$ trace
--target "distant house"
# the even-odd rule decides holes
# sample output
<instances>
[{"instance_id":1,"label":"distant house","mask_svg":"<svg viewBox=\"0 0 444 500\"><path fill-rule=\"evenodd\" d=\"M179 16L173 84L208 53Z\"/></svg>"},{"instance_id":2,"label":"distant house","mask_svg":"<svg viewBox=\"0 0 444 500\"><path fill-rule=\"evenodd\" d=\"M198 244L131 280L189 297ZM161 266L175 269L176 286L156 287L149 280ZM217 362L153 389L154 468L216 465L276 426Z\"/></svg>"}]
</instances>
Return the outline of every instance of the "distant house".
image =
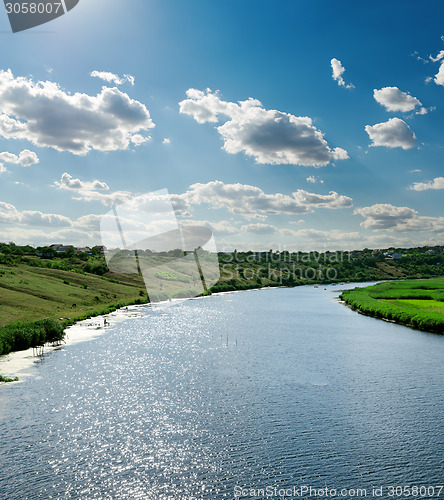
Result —
<instances>
[{"instance_id":1,"label":"distant house","mask_svg":"<svg viewBox=\"0 0 444 500\"><path fill-rule=\"evenodd\" d=\"M106 250L106 246L102 245L97 245L93 247L93 250L98 250L102 253L105 253L107 249Z\"/></svg>"},{"instance_id":2,"label":"distant house","mask_svg":"<svg viewBox=\"0 0 444 500\"><path fill-rule=\"evenodd\" d=\"M59 250L57 249L63 246L62 244L53 244L48 247L49 248L54 251L55 251Z\"/></svg>"},{"instance_id":3,"label":"distant house","mask_svg":"<svg viewBox=\"0 0 444 500\"><path fill-rule=\"evenodd\" d=\"M383 252L385 253L383 254L386 260L393 260L393 251L385 251L387 252Z\"/></svg>"},{"instance_id":4,"label":"distant house","mask_svg":"<svg viewBox=\"0 0 444 500\"><path fill-rule=\"evenodd\" d=\"M69 245L65 246L59 246L56 251L59 254L68 252L71 248L72 249L75 251L75 249L73 245Z\"/></svg>"},{"instance_id":5,"label":"distant house","mask_svg":"<svg viewBox=\"0 0 444 500\"><path fill-rule=\"evenodd\" d=\"M402 258L402 254L396 253L393 254L393 259L400 259Z\"/></svg>"},{"instance_id":6,"label":"distant house","mask_svg":"<svg viewBox=\"0 0 444 500\"><path fill-rule=\"evenodd\" d=\"M42 252L38 252L37 251L36 256L43 258L53 258L54 256L54 251L52 250L48 250L48 251Z\"/></svg>"},{"instance_id":7,"label":"distant house","mask_svg":"<svg viewBox=\"0 0 444 500\"><path fill-rule=\"evenodd\" d=\"M78 254L83 253L87 253L88 255L91 251L91 249L87 247L79 247L81 248L76 248L76 253Z\"/></svg>"}]
</instances>

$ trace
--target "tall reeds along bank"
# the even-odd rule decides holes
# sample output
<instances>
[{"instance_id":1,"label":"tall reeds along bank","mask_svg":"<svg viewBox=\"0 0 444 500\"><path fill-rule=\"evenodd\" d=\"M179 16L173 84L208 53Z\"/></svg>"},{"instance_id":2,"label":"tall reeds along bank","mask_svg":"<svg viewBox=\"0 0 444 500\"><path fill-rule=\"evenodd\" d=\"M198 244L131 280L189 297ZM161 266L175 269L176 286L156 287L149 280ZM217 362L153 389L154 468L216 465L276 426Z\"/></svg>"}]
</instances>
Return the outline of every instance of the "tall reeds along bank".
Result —
<instances>
[{"instance_id":1,"label":"tall reeds along bank","mask_svg":"<svg viewBox=\"0 0 444 500\"><path fill-rule=\"evenodd\" d=\"M44 319L31 322L16 322L0 327L0 355L4 355L14 351L25 350L32 347L37 347L49 342L59 342L63 340L65 336L64 328L58 321L51 319Z\"/></svg>"}]
</instances>

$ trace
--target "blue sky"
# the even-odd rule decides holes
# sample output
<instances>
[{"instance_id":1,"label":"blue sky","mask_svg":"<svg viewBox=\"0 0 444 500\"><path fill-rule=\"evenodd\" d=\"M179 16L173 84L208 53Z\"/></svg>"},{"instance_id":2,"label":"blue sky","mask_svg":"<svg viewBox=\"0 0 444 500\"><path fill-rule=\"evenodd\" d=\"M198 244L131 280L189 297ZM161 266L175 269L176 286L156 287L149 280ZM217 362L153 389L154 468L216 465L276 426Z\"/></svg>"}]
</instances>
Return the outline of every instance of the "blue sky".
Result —
<instances>
[{"instance_id":1,"label":"blue sky","mask_svg":"<svg viewBox=\"0 0 444 500\"><path fill-rule=\"evenodd\" d=\"M258 0L214 2L170 0L114 0L83 0L69 13L50 23L12 35L5 9L0 9L0 240L37 244L54 243L95 244L101 241L97 223L110 206L142 193L168 188L182 223L205 223L213 228L219 248L337 249L442 244L444 229L443 196L444 50L443 5L437 1L414 2L286 1L267 2Z\"/></svg>"}]
</instances>

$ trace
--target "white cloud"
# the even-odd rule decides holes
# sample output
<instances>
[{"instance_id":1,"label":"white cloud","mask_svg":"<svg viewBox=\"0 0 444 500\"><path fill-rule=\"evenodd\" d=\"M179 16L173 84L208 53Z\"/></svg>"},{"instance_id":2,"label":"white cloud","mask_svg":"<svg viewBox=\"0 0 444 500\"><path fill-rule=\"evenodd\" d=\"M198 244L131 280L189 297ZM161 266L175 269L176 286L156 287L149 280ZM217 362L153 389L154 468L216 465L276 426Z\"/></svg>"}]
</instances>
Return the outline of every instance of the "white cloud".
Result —
<instances>
[{"instance_id":1,"label":"white cloud","mask_svg":"<svg viewBox=\"0 0 444 500\"><path fill-rule=\"evenodd\" d=\"M117 191L113 193L103 193L103 191L109 191L109 186L104 182L98 180L90 181L82 181L79 179L73 178L69 173L64 173L61 178L61 180L54 183L54 186L59 189L71 191L75 193L72 199L84 201L98 201L106 206L110 206L114 203L122 203L131 198L131 193L126 191Z\"/></svg>"},{"instance_id":2,"label":"white cloud","mask_svg":"<svg viewBox=\"0 0 444 500\"><path fill-rule=\"evenodd\" d=\"M254 223L256 224L251 224L242 226L241 230L256 234L272 234L278 232L279 230L276 226L267 224L259 223Z\"/></svg>"},{"instance_id":3,"label":"white cloud","mask_svg":"<svg viewBox=\"0 0 444 500\"><path fill-rule=\"evenodd\" d=\"M416 137L414 133L404 121L398 118L392 118L385 122L373 125L374 126L367 125L365 129L372 141L371 146L384 146L390 148L400 147L405 150L409 149L415 146L416 142Z\"/></svg>"},{"instance_id":4,"label":"white cloud","mask_svg":"<svg viewBox=\"0 0 444 500\"><path fill-rule=\"evenodd\" d=\"M142 144L151 140L151 136L146 136L146 137L140 134L135 134L131 137L131 141L135 146L139 146Z\"/></svg>"},{"instance_id":5,"label":"white cloud","mask_svg":"<svg viewBox=\"0 0 444 500\"><path fill-rule=\"evenodd\" d=\"M316 242L330 243L335 242L353 242L362 241L364 237L360 232L345 232L335 229L325 231L314 229L302 229L298 230L284 229L280 231L286 235L305 240Z\"/></svg>"},{"instance_id":6,"label":"white cloud","mask_svg":"<svg viewBox=\"0 0 444 500\"><path fill-rule=\"evenodd\" d=\"M388 204L376 204L372 206L356 209L354 213L362 216L366 219L361 224L362 228L376 230L386 230L402 232L413 231L444 231L444 217L431 217L419 216L416 210L406 207L399 207Z\"/></svg>"},{"instance_id":7,"label":"white cloud","mask_svg":"<svg viewBox=\"0 0 444 500\"><path fill-rule=\"evenodd\" d=\"M440 61L440 60L444 59L444 50L442 50L436 55L438 56L434 57L430 55L429 57L431 61L436 62Z\"/></svg>"},{"instance_id":8,"label":"white cloud","mask_svg":"<svg viewBox=\"0 0 444 500\"><path fill-rule=\"evenodd\" d=\"M8 172L7 171L7 170L1 162L0 164L0 173Z\"/></svg>"},{"instance_id":9,"label":"white cloud","mask_svg":"<svg viewBox=\"0 0 444 500\"><path fill-rule=\"evenodd\" d=\"M332 78L337 81L339 86L343 86L346 88L354 88L354 84L346 84L342 76L345 71L345 69L342 64L338 59L334 58L331 61L331 65L333 73Z\"/></svg>"},{"instance_id":10,"label":"white cloud","mask_svg":"<svg viewBox=\"0 0 444 500\"><path fill-rule=\"evenodd\" d=\"M310 207L326 208L333 209L350 208L352 205L352 199L346 196L340 195L336 192L330 191L328 195L322 195L308 192L299 188L297 191L293 193L294 198L302 205Z\"/></svg>"},{"instance_id":11,"label":"white cloud","mask_svg":"<svg viewBox=\"0 0 444 500\"><path fill-rule=\"evenodd\" d=\"M133 76L125 74L123 77L120 77L116 74L110 73L112 72L100 71L95 70L90 73L90 76L95 77L114 84L119 85L126 83L131 83L129 84L134 85L135 80Z\"/></svg>"},{"instance_id":12,"label":"white cloud","mask_svg":"<svg viewBox=\"0 0 444 500\"><path fill-rule=\"evenodd\" d=\"M205 92L190 88L187 92L187 98L180 103L180 112L192 116L199 123L211 122L215 123L219 121L219 115L223 115L229 118L225 123L217 128L224 141L223 149L231 154L244 153L255 158L256 163L263 164L288 164L308 166L324 166L333 161L348 158L347 152L340 148L331 149L325 140L322 132L313 126L311 118L307 117L298 117L291 114L278 111L265 109L259 101L251 98L238 103L222 101L217 92L213 93L208 88Z\"/></svg>"},{"instance_id":13,"label":"white cloud","mask_svg":"<svg viewBox=\"0 0 444 500\"><path fill-rule=\"evenodd\" d=\"M306 178L306 181L309 183L313 183L313 184L318 182L322 184L324 183L324 181L315 176L310 176Z\"/></svg>"},{"instance_id":14,"label":"white cloud","mask_svg":"<svg viewBox=\"0 0 444 500\"><path fill-rule=\"evenodd\" d=\"M425 81L428 82L433 81L438 85L444 86L444 50L442 50L437 54L436 58L430 55L429 57L432 62L437 62L441 61L440 66L438 72L434 77L435 78L429 77Z\"/></svg>"},{"instance_id":15,"label":"white cloud","mask_svg":"<svg viewBox=\"0 0 444 500\"><path fill-rule=\"evenodd\" d=\"M3 202L0 201L0 222L7 223L9 223L18 222L20 218L20 215L16 208L13 205Z\"/></svg>"},{"instance_id":16,"label":"white cloud","mask_svg":"<svg viewBox=\"0 0 444 500\"><path fill-rule=\"evenodd\" d=\"M57 181L53 184L60 189L81 191L102 190L109 190L109 186L104 182L96 180L89 182L85 182L78 179L74 178L69 174L65 172L62 176L60 182Z\"/></svg>"},{"instance_id":17,"label":"white cloud","mask_svg":"<svg viewBox=\"0 0 444 500\"><path fill-rule=\"evenodd\" d=\"M380 104L385 107L387 111L396 112L398 111L405 112L413 111L417 107L421 107L422 103L415 97L405 92L403 92L396 87L385 87L378 90L374 88L374 99ZM418 113L421 114L426 114L427 112L426 108L421 108Z\"/></svg>"},{"instance_id":18,"label":"white cloud","mask_svg":"<svg viewBox=\"0 0 444 500\"><path fill-rule=\"evenodd\" d=\"M212 222L208 223L210 226L216 233L221 234L234 234L238 233L238 229L232 222L223 220L223 221L216 222Z\"/></svg>"},{"instance_id":19,"label":"white cloud","mask_svg":"<svg viewBox=\"0 0 444 500\"><path fill-rule=\"evenodd\" d=\"M171 139L167 138L164 138L162 142L162 144L169 144L171 143Z\"/></svg>"},{"instance_id":20,"label":"white cloud","mask_svg":"<svg viewBox=\"0 0 444 500\"><path fill-rule=\"evenodd\" d=\"M8 224L20 224L44 227L68 227L72 225L70 219L64 216L56 214L48 214L37 211L19 211L12 205L4 202L0 202L0 222Z\"/></svg>"},{"instance_id":21,"label":"white cloud","mask_svg":"<svg viewBox=\"0 0 444 500\"><path fill-rule=\"evenodd\" d=\"M71 226L71 221L69 218L62 215L54 214L49 214L43 213L39 211L22 211L21 216L20 223L35 226L62 227L67 227Z\"/></svg>"},{"instance_id":22,"label":"white cloud","mask_svg":"<svg viewBox=\"0 0 444 500\"><path fill-rule=\"evenodd\" d=\"M444 61L442 61L438 73L435 75L434 80L437 85L439 85L444 86Z\"/></svg>"},{"instance_id":23,"label":"white cloud","mask_svg":"<svg viewBox=\"0 0 444 500\"><path fill-rule=\"evenodd\" d=\"M221 181L212 181L205 184L201 183L192 184L184 194L169 194L175 211L180 215L189 216L190 207L194 205L206 204L216 209L225 208L233 213L238 214L250 219L264 220L267 215L278 214L297 214L310 212L315 208L339 209L352 207L352 198L331 191L326 195L318 194L299 189L290 195L280 193L268 194L258 187L239 183L233 184L226 184ZM107 206L116 203L121 203L132 198L132 193L125 191L118 191L111 193L102 193L109 190L108 184L98 180L90 181L83 181L72 177L69 173L64 173L59 181L53 183L56 188L70 191L74 194L73 199L85 201L99 201Z\"/></svg>"},{"instance_id":24,"label":"white cloud","mask_svg":"<svg viewBox=\"0 0 444 500\"><path fill-rule=\"evenodd\" d=\"M352 199L332 191L327 195L320 195L300 189L290 195L286 195L281 193L267 194L260 188L244 184L225 184L220 181L212 181L206 184L197 183L192 185L184 194L172 196L173 205L178 209L187 209L191 205L205 203L216 209L225 208L234 213L249 217L258 214L297 214L310 212L314 207L331 209L348 208L352 206Z\"/></svg>"},{"instance_id":25,"label":"white cloud","mask_svg":"<svg viewBox=\"0 0 444 500\"><path fill-rule=\"evenodd\" d=\"M417 191L433 190L437 190L444 189L444 177L438 177L430 181L422 182L415 182L409 189Z\"/></svg>"},{"instance_id":26,"label":"white cloud","mask_svg":"<svg viewBox=\"0 0 444 500\"><path fill-rule=\"evenodd\" d=\"M95 96L79 93L72 94L64 92L56 83L48 81L36 83L25 77L15 77L9 69L0 73L0 136L6 139L28 140L37 146L54 148L59 151L68 151L77 155L85 155L92 149L103 151L109 151L129 148L131 137L140 132L154 127L148 109L142 104L116 88L103 87L101 93Z\"/></svg>"},{"instance_id":27,"label":"white cloud","mask_svg":"<svg viewBox=\"0 0 444 500\"><path fill-rule=\"evenodd\" d=\"M419 173L423 171L420 169L414 169L409 171L411 172L409 173Z\"/></svg>"},{"instance_id":28,"label":"white cloud","mask_svg":"<svg viewBox=\"0 0 444 500\"><path fill-rule=\"evenodd\" d=\"M39 163L39 159L36 153L26 149L21 151L18 156L12 153L6 152L0 152L0 161L6 163L17 164L26 167Z\"/></svg>"}]
</instances>

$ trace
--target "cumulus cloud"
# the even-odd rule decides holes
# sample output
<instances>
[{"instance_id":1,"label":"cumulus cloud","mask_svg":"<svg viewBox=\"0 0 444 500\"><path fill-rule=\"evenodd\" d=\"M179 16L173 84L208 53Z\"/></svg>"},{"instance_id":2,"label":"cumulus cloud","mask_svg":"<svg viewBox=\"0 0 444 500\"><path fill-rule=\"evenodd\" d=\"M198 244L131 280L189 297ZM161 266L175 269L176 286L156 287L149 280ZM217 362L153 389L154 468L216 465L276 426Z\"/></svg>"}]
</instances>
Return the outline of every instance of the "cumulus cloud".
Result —
<instances>
[{"instance_id":1,"label":"cumulus cloud","mask_svg":"<svg viewBox=\"0 0 444 500\"><path fill-rule=\"evenodd\" d=\"M7 223L19 222L20 215L16 208L13 205L3 202L0 201L0 222Z\"/></svg>"},{"instance_id":2,"label":"cumulus cloud","mask_svg":"<svg viewBox=\"0 0 444 500\"><path fill-rule=\"evenodd\" d=\"M63 215L53 214L49 214L38 211L19 211L12 205L4 202L0 202L0 222L8 224L20 224L44 227L67 227L71 226L71 220Z\"/></svg>"},{"instance_id":3,"label":"cumulus cloud","mask_svg":"<svg viewBox=\"0 0 444 500\"><path fill-rule=\"evenodd\" d=\"M54 148L59 151L68 151L77 155L85 155L92 149L103 151L127 149L134 135L154 127L148 109L142 104L116 88L103 87L99 95L93 96L82 93L71 94L64 91L54 81L37 82L25 77L15 77L9 69L0 73L0 136L6 139L28 140L37 146Z\"/></svg>"},{"instance_id":4,"label":"cumulus cloud","mask_svg":"<svg viewBox=\"0 0 444 500\"><path fill-rule=\"evenodd\" d=\"M232 222L223 220L218 222L213 222L207 223L216 233L221 234L234 234L238 233L238 229Z\"/></svg>"},{"instance_id":5,"label":"cumulus cloud","mask_svg":"<svg viewBox=\"0 0 444 500\"><path fill-rule=\"evenodd\" d=\"M385 87L380 89L374 89L374 99L380 104L385 107L387 111L396 112L407 112L415 110L415 108L420 107L419 114L427 114L427 109L421 107L422 103L415 97L403 91L396 87Z\"/></svg>"},{"instance_id":6,"label":"cumulus cloud","mask_svg":"<svg viewBox=\"0 0 444 500\"><path fill-rule=\"evenodd\" d=\"M13 164L20 165L26 167L32 166L33 165L39 163L39 159L36 153L26 149L21 151L18 156L12 153L6 152L0 152L0 162L8 163Z\"/></svg>"},{"instance_id":7,"label":"cumulus cloud","mask_svg":"<svg viewBox=\"0 0 444 500\"><path fill-rule=\"evenodd\" d=\"M131 137L131 141L135 146L139 146L142 144L151 140L151 136L144 136L140 134L135 134Z\"/></svg>"},{"instance_id":8,"label":"cumulus cloud","mask_svg":"<svg viewBox=\"0 0 444 500\"><path fill-rule=\"evenodd\" d=\"M171 198L175 208L186 209L191 205L206 203L216 209L225 208L234 213L247 217L264 214L270 215L275 214L298 214L310 212L314 208L327 208L331 209L348 208L352 206L352 199L332 191L327 195L320 195L300 189L290 195L280 193L268 194L258 187L239 183L233 184L226 184L221 181L212 181L206 184L198 183L194 184L183 194Z\"/></svg>"},{"instance_id":9,"label":"cumulus cloud","mask_svg":"<svg viewBox=\"0 0 444 500\"><path fill-rule=\"evenodd\" d=\"M131 193L126 191L118 191L111 193L105 193L102 191L109 191L109 186L104 182L98 180L88 181L81 181L80 179L74 178L69 174L65 172L62 176L60 181L55 181L54 187L64 190L72 191L74 194L72 199L86 201L97 201L106 206L110 206L114 203L123 203L131 198Z\"/></svg>"},{"instance_id":10,"label":"cumulus cloud","mask_svg":"<svg viewBox=\"0 0 444 500\"><path fill-rule=\"evenodd\" d=\"M431 61L436 62L440 61L440 60L444 59L444 50L442 50L436 55L438 56L434 57L430 55L429 57Z\"/></svg>"},{"instance_id":11,"label":"cumulus cloud","mask_svg":"<svg viewBox=\"0 0 444 500\"><path fill-rule=\"evenodd\" d=\"M171 143L171 139L167 138L164 138L162 142L162 144L169 144Z\"/></svg>"},{"instance_id":12,"label":"cumulus cloud","mask_svg":"<svg viewBox=\"0 0 444 500\"><path fill-rule=\"evenodd\" d=\"M286 229L280 230L283 234L307 241L320 242L327 244L327 243L338 242L344 243L345 242L356 242L361 241L365 238L360 232L345 232L335 229L324 231L311 228L312 229L304 229L296 230Z\"/></svg>"},{"instance_id":13,"label":"cumulus cloud","mask_svg":"<svg viewBox=\"0 0 444 500\"><path fill-rule=\"evenodd\" d=\"M123 77L120 77L116 74L110 73L112 72L100 71L95 70L90 73L90 76L98 78L108 82L109 83L113 83L116 85L120 85L125 83L129 83L133 86L135 81L134 76L125 74Z\"/></svg>"},{"instance_id":14,"label":"cumulus cloud","mask_svg":"<svg viewBox=\"0 0 444 500\"><path fill-rule=\"evenodd\" d=\"M79 179L73 178L69 173L63 173L60 182L57 181L53 184L60 189L71 190L87 191L96 190L109 190L109 186L104 182L96 180L89 182L82 181Z\"/></svg>"},{"instance_id":15,"label":"cumulus cloud","mask_svg":"<svg viewBox=\"0 0 444 500\"><path fill-rule=\"evenodd\" d=\"M354 84L346 84L342 76L345 71L345 69L342 64L338 59L334 58L331 61L331 65L333 73L332 74L332 78L336 81L337 81L339 86L343 86L346 88L354 88Z\"/></svg>"},{"instance_id":16,"label":"cumulus cloud","mask_svg":"<svg viewBox=\"0 0 444 500\"><path fill-rule=\"evenodd\" d=\"M325 182L321 179L315 176L310 176L306 178L306 181L309 183L313 183L313 184L318 182L322 184Z\"/></svg>"},{"instance_id":17,"label":"cumulus cloud","mask_svg":"<svg viewBox=\"0 0 444 500\"><path fill-rule=\"evenodd\" d=\"M442 50L437 54L436 58L430 55L429 57L432 62L437 62L441 61L438 73L433 77L435 78L429 77L425 81L428 82L433 81L438 85L444 86L444 50Z\"/></svg>"},{"instance_id":18,"label":"cumulus cloud","mask_svg":"<svg viewBox=\"0 0 444 500\"><path fill-rule=\"evenodd\" d=\"M54 214L49 214L43 213L39 211L23 211L21 215L20 223L29 225L38 226L67 227L71 226L71 221L69 218L62 215Z\"/></svg>"},{"instance_id":19,"label":"cumulus cloud","mask_svg":"<svg viewBox=\"0 0 444 500\"><path fill-rule=\"evenodd\" d=\"M444 177L438 177L434 179L429 181L421 182L415 182L409 189L417 191L433 190L437 190L444 189Z\"/></svg>"},{"instance_id":20,"label":"cumulus cloud","mask_svg":"<svg viewBox=\"0 0 444 500\"><path fill-rule=\"evenodd\" d=\"M342 195L340 195L336 192L330 191L328 195L322 195L308 192L304 190L300 189L293 193L294 198L302 205L312 207L335 209L348 208L352 207L352 198Z\"/></svg>"},{"instance_id":21,"label":"cumulus cloud","mask_svg":"<svg viewBox=\"0 0 444 500\"><path fill-rule=\"evenodd\" d=\"M362 228L376 230L388 230L401 232L412 231L444 231L444 217L431 217L419 216L416 210L406 207L400 207L389 204L376 204L372 206L356 209L354 213L362 216L366 219L361 224Z\"/></svg>"},{"instance_id":22,"label":"cumulus cloud","mask_svg":"<svg viewBox=\"0 0 444 500\"><path fill-rule=\"evenodd\" d=\"M373 126L368 125L364 128L372 141L371 146L384 146L390 148L400 147L405 150L409 149L415 146L416 142L416 135L404 121L398 118L392 118L385 122L373 125Z\"/></svg>"},{"instance_id":23,"label":"cumulus cloud","mask_svg":"<svg viewBox=\"0 0 444 500\"><path fill-rule=\"evenodd\" d=\"M219 121L221 115L228 117L224 124L219 126L217 130L224 140L223 150L231 154L243 153L254 158L257 164L286 164L323 167L332 161L349 158L347 152L341 148L331 149L324 138L323 133L315 128L310 117L298 117L288 113L265 109L259 101L251 98L238 103L223 101L217 92L213 93L208 88L205 92L190 88L187 92L187 98L180 103L180 112L192 116L199 123L215 123Z\"/></svg>"},{"instance_id":24,"label":"cumulus cloud","mask_svg":"<svg viewBox=\"0 0 444 500\"><path fill-rule=\"evenodd\" d=\"M255 224L250 224L242 226L241 230L244 231L256 234L271 234L275 233L279 231L277 227L273 225L260 223L253 223Z\"/></svg>"}]
</instances>

